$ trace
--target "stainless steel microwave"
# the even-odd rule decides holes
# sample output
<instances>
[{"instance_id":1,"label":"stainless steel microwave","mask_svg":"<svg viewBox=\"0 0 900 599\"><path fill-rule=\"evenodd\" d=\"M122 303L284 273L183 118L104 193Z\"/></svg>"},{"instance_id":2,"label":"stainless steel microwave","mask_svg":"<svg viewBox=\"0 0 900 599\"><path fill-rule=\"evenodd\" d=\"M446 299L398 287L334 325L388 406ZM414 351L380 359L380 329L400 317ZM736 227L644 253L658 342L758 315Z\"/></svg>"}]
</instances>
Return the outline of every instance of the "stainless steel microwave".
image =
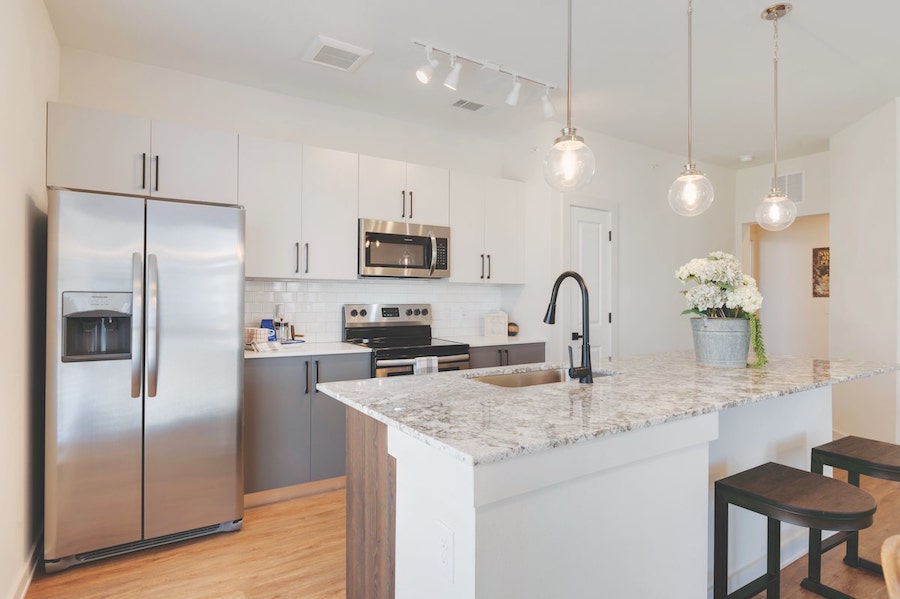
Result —
<instances>
[{"instance_id":1,"label":"stainless steel microwave","mask_svg":"<svg viewBox=\"0 0 900 599\"><path fill-rule=\"evenodd\" d=\"M450 229L446 227L368 219L359 219L359 276L366 277L444 278L450 276L449 252L450 236Z\"/></svg>"}]
</instances>

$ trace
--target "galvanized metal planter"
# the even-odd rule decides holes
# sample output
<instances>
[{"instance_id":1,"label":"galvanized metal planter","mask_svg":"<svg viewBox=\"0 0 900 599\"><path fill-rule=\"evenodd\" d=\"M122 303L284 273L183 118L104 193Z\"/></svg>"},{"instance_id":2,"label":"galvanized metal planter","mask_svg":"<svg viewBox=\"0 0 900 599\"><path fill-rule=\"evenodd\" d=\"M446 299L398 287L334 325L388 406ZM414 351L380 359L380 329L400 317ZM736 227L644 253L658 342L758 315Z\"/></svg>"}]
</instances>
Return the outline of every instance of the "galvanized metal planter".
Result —
<instances>
[{"instance_id":1,"label":"galvanized metal planter","mask_svg":"<svg viewBox=\"0 0 900 599\"><path fill-rule=\"evenodd\" d=\"M743 318L715 318L693 317L691 321L695 354L698 363L711 366L741 368L746 367L750 343L750 320Z\"/></svg>"}]
</instances>

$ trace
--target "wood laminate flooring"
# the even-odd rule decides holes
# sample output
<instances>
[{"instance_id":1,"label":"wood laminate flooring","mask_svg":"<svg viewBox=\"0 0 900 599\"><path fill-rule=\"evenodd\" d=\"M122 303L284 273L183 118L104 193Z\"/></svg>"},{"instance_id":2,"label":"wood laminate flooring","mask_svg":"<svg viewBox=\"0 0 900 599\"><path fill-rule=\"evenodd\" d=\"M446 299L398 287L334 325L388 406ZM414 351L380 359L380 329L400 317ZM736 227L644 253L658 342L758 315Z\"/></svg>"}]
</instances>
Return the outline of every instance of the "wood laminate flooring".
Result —
<instances>
[{"instance_id":1,"label":"wood laminate flooring","mask_svg":"<svg viewBox=\"0 0 900 599\"><path fill-rule=\"evenodd\" d=\"M137 598L144 599L270 599L336 598L345 596L345 491L340 489L308 497L248 508L242 530L236 533L225 533L78 566L53 575L37 573L25 599L56 599L60 598L99 599ZM879 505L874 525L861 533L860 556L879 561L881 541L893 534L900 534L900 484L862 477L862 487L874 495ZM823 581L859 599L888 599L884 583L878 576L848 567L842 563L843 547L838 547L823 556ZM799 582L805 576L807 560L803 557L782 570L782 599L811 599L819 596L800 588Z\"/></svg>"}]
</instances>

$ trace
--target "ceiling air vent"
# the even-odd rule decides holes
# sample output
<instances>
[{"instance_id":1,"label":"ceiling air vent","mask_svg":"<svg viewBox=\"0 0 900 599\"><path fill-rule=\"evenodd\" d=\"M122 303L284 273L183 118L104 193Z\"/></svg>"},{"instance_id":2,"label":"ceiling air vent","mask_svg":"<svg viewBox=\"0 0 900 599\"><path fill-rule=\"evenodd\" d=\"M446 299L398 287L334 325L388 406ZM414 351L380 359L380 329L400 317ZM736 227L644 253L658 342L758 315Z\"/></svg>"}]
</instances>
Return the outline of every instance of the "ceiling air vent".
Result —
<instances>
[{"instance_id":1,"label":"ceiling air vent","mask_svg":"<svg viewBox=\"0 0 900 599\"><path fill-rule=\"evenodd\" d=\"M484 105L471 101L461 99L457 101L451 106L471 111L476 111L484 107Z\"/></svg>"},{"instance_id":2,"label":"ceiling air vent","mask_svg":"<svg viewBox=\"0 0 900 599\"><path fill-rule=\"evenodd\" d=\"M348 72L354 72L371 55L372 51L318 34L310 43L303 57L305 61Z\"/></svg>"},{"instance_id":3,"label":"ceiling air vent","mask_svg":"<svg viewBox=\"0 0 900 599\"><path fill-rule=\"evenodd\" d=\"M778 176L774 186L786 193L789 198L795 203L801 203L804 199L804 171L789 173Z\"/></svg>"}]
</instances>

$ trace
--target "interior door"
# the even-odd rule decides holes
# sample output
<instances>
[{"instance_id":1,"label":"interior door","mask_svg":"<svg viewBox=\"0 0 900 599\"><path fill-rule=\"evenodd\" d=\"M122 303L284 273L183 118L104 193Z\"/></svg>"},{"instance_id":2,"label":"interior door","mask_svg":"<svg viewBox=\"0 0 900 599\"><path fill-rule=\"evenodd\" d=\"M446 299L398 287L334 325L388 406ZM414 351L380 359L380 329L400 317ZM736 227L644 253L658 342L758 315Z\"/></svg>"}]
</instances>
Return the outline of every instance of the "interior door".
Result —
<instances>
[{"instance_id":1,"label":"interior door","mask_svg":"<svg viewBox=\"0 0 900 599\"><path fill-rule=\"evenodd\" d=\"M242 384L243 367L243 212L240 208L148 200L146 231L147 268L145 400L144 526L146 539L242 518L243 491L241 453Z\"/></svg>"},{"instance_id":2,"label":"interior door","mask_svg":"<svg viewBox=\"0 0 900 599\"><path fill-rule=\"evenodd\" d=\"M598 366L610 359L612 346L611 322L612 316L611 297L612 271L611 248L611 217L608 211L572 205L570 212L571 269L582 275L589 292L589 328L592 365ZM571 331L580 334L583 328L582 321L581 298L574 285L570 291L571 303L570 315ZM566 342L573 347L573 353L577 362L581 344L580 340L572 341L570 332Z\"/></svg>"}]
</instances>

